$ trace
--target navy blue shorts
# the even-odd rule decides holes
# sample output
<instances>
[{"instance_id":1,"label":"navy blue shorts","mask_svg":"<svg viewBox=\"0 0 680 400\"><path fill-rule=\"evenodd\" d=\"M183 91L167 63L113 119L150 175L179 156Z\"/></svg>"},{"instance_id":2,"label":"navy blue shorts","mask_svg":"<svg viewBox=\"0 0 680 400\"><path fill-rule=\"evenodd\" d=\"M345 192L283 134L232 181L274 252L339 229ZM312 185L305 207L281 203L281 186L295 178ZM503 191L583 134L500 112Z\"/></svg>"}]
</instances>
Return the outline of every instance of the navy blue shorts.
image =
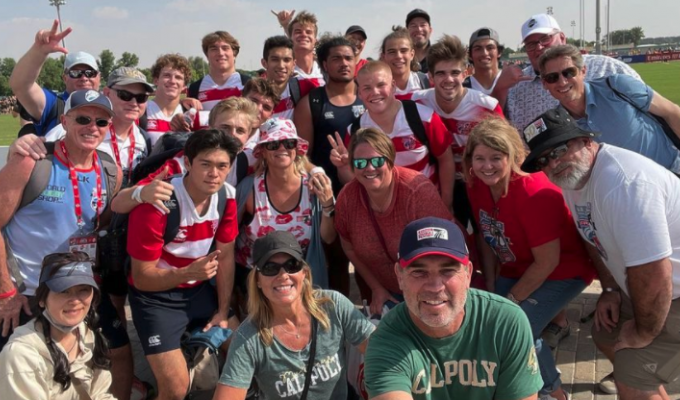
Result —
<instances>
[{"instance_id":1,"label":"navy blue shorts","mask_svg":"<svg viewBox=\"0 0 680 400\"><path fill-rule=\"evenodd\" d=\"M207 282L192 288L178 288L157 292L140 291L130 285L129 290L129 302L132 313L132 318L140 340L145 355L158 354L179 349L182 335L185 331L207 324L217 310L218 302L215 288Z\"/></svg>"}]
</instances>

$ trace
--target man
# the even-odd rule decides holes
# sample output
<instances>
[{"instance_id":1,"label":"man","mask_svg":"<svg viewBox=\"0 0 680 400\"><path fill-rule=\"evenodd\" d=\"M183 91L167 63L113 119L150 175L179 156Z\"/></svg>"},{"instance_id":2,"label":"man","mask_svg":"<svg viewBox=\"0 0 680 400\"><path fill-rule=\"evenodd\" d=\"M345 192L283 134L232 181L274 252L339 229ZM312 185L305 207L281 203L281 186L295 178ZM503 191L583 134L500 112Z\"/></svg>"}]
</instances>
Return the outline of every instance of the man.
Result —
<instances>
[{"instance_id":1,"label":"man","mask_svg":"<svg viewBox=\"0 0 680 400\"><path fill-rule=\"evenodd\" d=\"M325 79L319 66L315 60L315 48L317 45L318 25L318 20L314 14L304 11L295 16L295 10L288 11L284 10L277 12L271 11L277 18L286 35L293 40L294 46L295 70L295 78L309 80L317 87L325 85Z\"/></svg>"},{"instance_id":2,"label":"man","mask_svg":"<svg viewBox=\"0 0 680 400\"><path fill-rule=\"evenodd\" d=\"M490 28L485 27L477 30L470 37L468 49L468 60L473 65L474 73L466 78L463 84L464 86L481 92L490 96L500 76L499 62L505 46L500 45L498 33L494 30Z\"/></svg>"},{"instance_id":3,"label":"man","mask_svg":"<svg viewBox=\"0 0 680 400\"><path fill-rule=\"evenodd\" d=\"M493 92L493 97L497 98L504 109L506 117L520 132L532 121L542 113L555 107L559 104L542 85L539 73L538 60L545 50L550 47L566 43L566 37L553 17L546 14L537 14L528 19L522 26L522 39L531 65L523 70L517 66L511 65L504 68ZM611 57L599 55L586 55L584 59L587 73L585 79L591 80L615 74L627 74L639 79L639 75L626 64Z\"/></svg>"},{"instance_id":4,"label":"man","mask_svg":"<svg viewBox=\"0 0 680 400\"><path fill-rule=\"evenodd\" d=\"M613 362L615 379L620 400L669 399L662 385L672 382L680 376L680 246L680 182L675 175L649 159L636 153L607 144L599 144L593 140L598 134L578 128L571 116L562 109L558 108L544 113L523 132L531 152L522 166L523 171L542 170L554 184L562 188L565 200L596 264L604 290L598 301L592 335L597 347Z\"/></svg>"},{"instance_id":5,"label":"man","mask_svg":"<svg viewBox=\"0 0 680 400\"><path fill-rule=\"evenodd\" d=\"M146 109L147 125L147 132L153 145L164 133L172 130L170 124L171 121L174 116L183 114L184 110L180 102L180 98L192 76L191 66L186 58L177 54L166 54L159 57L151 68L151 72L153 79L153 83L156 87L154 99L149 101Z\"/></svg>"},{"instance_id":6,"label":"man","mask_svg":"<svg viewBox=\"0 0 680 400\"><path fill-rule=\"evenodd\" d=\"M680 173L680 153L658 122L650 117L651 114L664 119L673 130L676 136L680 136L680 107L665 98L644 83L626 75L613 75L609 77L586 81L585 76L587 72L582 56L576 47L569 45L552 46L540 57L539 64L543 85L576 122L581 129L602 134L597 141L627 149L648 157L676 174ZM633 104L621 97L629 99Z\"/></svg>"},{"instance_id":7,"label":"man","mask_svg":"<svg viewBox=\"0 0 680 400\"><path fill-rule=\"evenodd\" d=\"M7 164L0 172L0 184L4 188L0 196L0 225L4 239L0 241L0 319L2 326L1 346L5 344L11 330L31 319L27 300L35 294L43 258L52 253L80 250L87 252L93 259L96 255L96 243L97 231L103 229L99 222L108 220L108 206L121 184L121 170L107 154L96 150L105 138L114 113L111 101L95 90L80 90L72 93L65 103L64 112L60 119L65 131L65 137L53 145L53 157L40 162L41 169L33 158L11 153ZM123 320L119 318L106 289L108 285L106 280L101 288L106 292L98 309L103 332L109 343L113 378L117 384L112 387L112 392L117 399L130 399L132 379L132 355ZM38 181L38 177L44 178L42 187Z\"/></svg>"},{"instance_id":8,"label":"man","mask_svg":"<svg viewBox=\"0 0 680 400\"><path fill-rule=\"evenodd\" d=\"M214 326L228 328L229 307L234 275L234 240L238 232L236 217L235 189L224 182L240 146L236 138L212 129L198 131L190 136L185 146L184 161L188 173L174 178L169 182L175 190L177 201L169 207L178 207L180 219L177 235L170 242L164 242L165 229L169 216L151 204L142 204L130 212L127 249L132 259L129 300L133 319L145 354L158 384L158 399L185 399L189 385L189 376L185 359L180 348L181 336L185 330L202 326L204 332ZM217 250L209 252L214 239ZM208 281L214 277L216 283L215 287Z\"/></svg>"},{"instance_id":9,"label":"man","mask_svg":"<svg viewBox=\"0 0 680 400\"><path fill-rule=\"evenodd\" d=\"M399 247L398 260L394 268L405 299L383 318L378 329L370 339L365 358L365 383L370 398L375 400L440 399L535 399L542 384L529 324L525 314L509 301L493 294L468 288L473 268L462 232L454 222L428 217L410 223L403 231Z\"/></svg>"},{"instance_id":10,"label":"man","mask_svg":"<svg viewBox=\"0 0 680 400\"><path fill-rule=\"evenodd\" d=\"M360 57L365 47L367 36L366 32L361 26L357 25L352 25L346 30L345 37L352 42L353 42L357 50L355 57L356 68L355 69L355 77L359 70L369 61Z\"/></svg>"},{"instance_id":11,"label":"man","mask_svg":"<svg viewBox=\"0 0 680 400\"><path fill-rule=\"evenodd\" d=\"M430 38L433 31L430 21L430 17L428 13L421 9L415 9L407 14L406 21L406 27L412 39L415 49L415 59L419 61L421 68L419 72L428 73L429 69L428 68L427 55L430 45Z\"/></svg>"},{"instance_id":12,"label":"man","mask_svg":"<svg viewBox=\"0 0 680 400\"><path fill-rule=\"evenodd\" d=\"M396 86L389 66L381 61L370 61L360 72L357 77L359 96L366 108L366 112L360 117L359 124L361 128L374 127L386 133L393 142L397 153L397 165L421 172L440 186L442 199L449 209L452 209L453 189L455 169L453 155L451 151L451 136L437 114L429 107L416 104L419 119L424 128L428 143L422 143L409 125L404 106L395 96ZM354 178L348 164L340 170L344 183ZM347 129L348 136L354 126L350 125ZM436 159L436 163L431 162L430 156ZM349 143L349 136L344 141Z\"/></svg>"},{"instance_id":13,"label":"man","mask_svg":"<svg viewBox=\"0 0 680 400\"><path fill-rule=\"evenodd\" d=\"M55 20L50 30L41 30L37 32L34 43L27 52L17 63L9 80L10 87L23 107L22 118L26 119L33 123L36 135L43 136L51 129L60 123L60 117L63 112L63 106L70 93L76 90L89 89L98 90L100 85L100 75L96 59L92 55L82 52L69 53L61 44L62 39L69 35L72 29L68 28L61 33L57 33L59 22ZM49 55L54 53L67 53L64 63L64 72L62 77L66 87L66 91L58 95L51 91L38 85L37 80L40 74L42 67Z\"/></svg>"}]
</instances>

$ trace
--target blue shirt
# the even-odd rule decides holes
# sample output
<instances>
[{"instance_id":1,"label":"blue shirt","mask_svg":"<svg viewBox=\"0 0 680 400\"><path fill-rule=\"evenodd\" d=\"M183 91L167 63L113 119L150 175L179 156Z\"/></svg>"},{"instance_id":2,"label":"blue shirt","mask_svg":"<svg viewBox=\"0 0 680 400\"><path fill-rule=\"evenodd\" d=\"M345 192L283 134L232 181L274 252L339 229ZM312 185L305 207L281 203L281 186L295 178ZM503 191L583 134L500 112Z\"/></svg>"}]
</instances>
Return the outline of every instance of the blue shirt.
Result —
<instances>
[{"instance_id":1,"label":"blue shirt","mask_svg":"<svg viewBox=\"0 0 680 400\"><path fill-rule=\"evenodd\" d=\"M45 106L39 120L35 119L31 117L29 121L33 122L38 136L43 136L53 128L61 123L58 115L56 115L56 110L52 111L57 105L58 98L65 102L68 98L70 93L64 92L57 94L50 90L45 88L42 88L45 98Z\"/></svg>"},{"instance_id":2,"label":"blue shirt","mask_svg":"<svg viewBox=\"0 0 680 400\"><path fill-rule=\"evenodd\" d=\"M632 151L648 157L673 172L680 173L680 154L666 135L659 123L639 111L626 101L620 98L607 86L607 78L602 78L585 83L586 109L586 117L576 120L581 129L602 133L596 140ZM620 74L612 75L609 79L612 87L628 97L642 110L648 111L654 94L653 89L642 82L632 77Z\"/></svg>"}]
</instances>

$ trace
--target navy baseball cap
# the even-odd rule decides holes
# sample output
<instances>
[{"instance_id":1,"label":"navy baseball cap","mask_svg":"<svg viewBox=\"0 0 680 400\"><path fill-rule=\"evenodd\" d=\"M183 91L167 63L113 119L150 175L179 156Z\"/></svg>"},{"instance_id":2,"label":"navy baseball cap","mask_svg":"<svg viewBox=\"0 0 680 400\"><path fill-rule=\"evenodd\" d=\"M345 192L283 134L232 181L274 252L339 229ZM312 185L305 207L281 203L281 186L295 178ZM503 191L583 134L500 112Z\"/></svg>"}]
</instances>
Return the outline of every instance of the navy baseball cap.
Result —
<instances>
[{"instance_id":1,"label":"navy baseball cap","mask_svg":"<svg viewBox=\"0 0 680 400\"><path fill-rule=\"evenodd\" d=\"M39 282L41 284L45 283L50 290L54 292L62 292L72 287L79 285L88 285L98 289L98 286L94 279L92 268L92 262L88 261L76 261L60 267L57 265L47 265L42 269Z\"/></svg>"},{"instance_id":2,"label":"navy baseball cap","mask_svg":"<svg viewBox=\"0 0 680 400\"><path fill-rule=\"evenodd\" d=\"M453 259L463 264L469 263L469 254L463 233L459 227L453 221L432 217L427 217L411 222L405 227L400 240L398 257L400 265L404 268L420 257L431 255L442 255Z\"/></svg>"},{"instance_id":3,"label":"navy baseball cap","mask_svg":"<svg viewBox=\"0 0 680 400\"><path fill-rule=\"evenodd\" d=\"M88 106L100 108L107 112L110 116L114 115L112 104L108 98L96 90L89 89L85 90L79 90L72 93L70 95L65 103L64 110L64 114L68 114L69 111L79 108Z\"/></svg>"}]
</instances>

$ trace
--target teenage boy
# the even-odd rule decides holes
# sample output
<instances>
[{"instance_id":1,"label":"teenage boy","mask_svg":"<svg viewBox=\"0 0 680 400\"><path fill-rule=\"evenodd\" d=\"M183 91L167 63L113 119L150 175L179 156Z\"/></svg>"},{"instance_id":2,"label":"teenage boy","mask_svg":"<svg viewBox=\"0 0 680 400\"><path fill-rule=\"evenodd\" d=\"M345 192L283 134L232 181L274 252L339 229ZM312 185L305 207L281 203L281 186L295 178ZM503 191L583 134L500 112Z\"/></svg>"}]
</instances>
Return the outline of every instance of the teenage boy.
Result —
<instances>
[{"instance_id":1,"label":"teenage boy","mask_svg":"<svg viewBox=\"0 0 680 400\"><path fill-rule=\"evenodd\" d=\"M180 96L185 90L192 75L190 64L186 58L177 54L166 54L159 57L151 68L151 72L153 79L153 83L156 87L154 99L149 101L146 110L146 129L152 145L166 132L171 131L170 122L175 115L183 114L184 110L180 102Z\"/></svg>"}]
</instances>

